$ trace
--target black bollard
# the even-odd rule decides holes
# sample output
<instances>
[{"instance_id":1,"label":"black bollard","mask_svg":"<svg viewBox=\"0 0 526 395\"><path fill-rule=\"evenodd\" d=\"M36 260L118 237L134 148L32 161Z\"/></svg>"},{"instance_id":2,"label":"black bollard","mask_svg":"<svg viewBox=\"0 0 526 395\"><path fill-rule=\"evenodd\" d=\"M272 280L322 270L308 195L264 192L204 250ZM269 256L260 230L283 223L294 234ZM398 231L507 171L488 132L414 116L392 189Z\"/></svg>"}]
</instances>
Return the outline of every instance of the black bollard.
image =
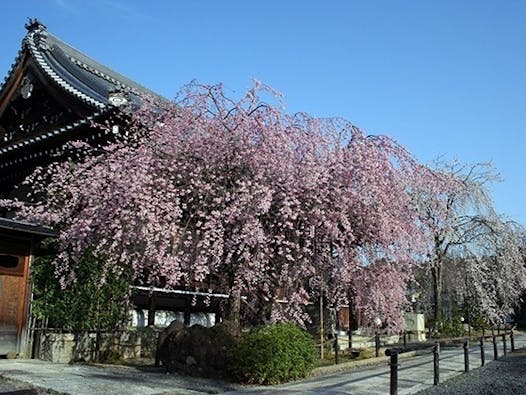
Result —
<instances>
[{"instance_id":1,"label":"black bollard","mask_svg":"<svg viewBox=\"0 0 526 395\"><path fill-rule=\"evenodd\" d=\"M335 357L335 363L336 365L339 364L339 350L338 337L338 333L336 333L334 341Z\"/></svg>"},{"instance_id":2,"label":"black bollard","mask_svg":"<svg viewBox=\"0 0 526 395\"><path fill-rule=\"evenodd\" d=\"M511 348L511 352L514 352L515 350L514 337L513 328L510 332L510 338Z\"/></svg>"},{"instance_id":3,"label":"black bollard","mask_svg":"<svg viewBox=\"0 0 526 395\"><path fill-rule=\"evenodd\" d=\"M463 342L464 356L464 369L465 373L469 372L469 341L467 340Z\"/></svg>"},{"instance_id":4,"label":"black bollard","mask_svg":"<svg viewBox=\"0 0 526 395\"><path fill-rule=\"evenodd\" d=\"M379 355L380 341L380 337L378 331L375 335L375 354L377 358Z\"/></svg>"},{"instance_id":5,"label":"black bollard","mask_svg":"<svg viewBox=\"0 0 526 395\"><path fill-rule=\"evenodd\" d=\"M505 333L502 334L503 348L503 355L506 356L507 354L506 336L506 334Z\"/></svg>"},{"instance_id":6,"label":"black bollard","mask_svg":"<svg viewBox=\"0 0 526 395\"><path fill-rule=\"evenodd\" d=\"M436 385L434 386L439 385L439 358L440 346L438 342L433 348L433 352L434 372L434 380L433 384Z\"/></svg>"},{"instance_id":7,"label":"black bollard","mask_svg":"<svg viewBox=\"0 0 526 395\"><path fill-rule=\"evenodd\" d=\"M498 358L497 344L496 340L496 336L494 335L492 336L493 344L494 356L494 360L497 360Z\"/></svg>"},{"instance_id":8,"label":"black bollard","mask_svg":"<svg viewBox=\"0 0 526 395\"><path fill-rule=\"evenodd\" d=\"M406 347L407 343L407 332L404 331L403 338L403 342L404 348Z\"/></svg>"},{"instance_id":9,"label":"black bollard","mask_svg":"<svg viewBox=\"0 0 526 395\"><path fill-rule=\"evenodd\" d=\"M484 344L484 338L481 337L480 339L480 343L481 359L481 366L483 366L485 365L485 361Z\"/></svg>"},{"instance_id":10,"label":"black bollard","mask_svg":"<svg viewBox=\"0 0 526 395\"><path fill-rule=\"evenodd\" d=\"M390 360L390 395L397 395L398 375L398 355L397 351L395 351L391 353Z\"/></svg>"}]
</instances>

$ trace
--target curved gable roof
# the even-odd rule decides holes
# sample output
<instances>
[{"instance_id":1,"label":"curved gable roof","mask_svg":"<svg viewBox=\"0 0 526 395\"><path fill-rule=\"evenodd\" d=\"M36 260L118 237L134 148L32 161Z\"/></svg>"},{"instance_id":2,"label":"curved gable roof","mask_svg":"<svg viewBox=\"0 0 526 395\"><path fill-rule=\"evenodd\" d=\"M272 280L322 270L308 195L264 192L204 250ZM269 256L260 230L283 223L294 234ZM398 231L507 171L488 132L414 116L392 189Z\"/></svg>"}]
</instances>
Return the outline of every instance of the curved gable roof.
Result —
<instances>
[{"instance_id":1,"label":"curved gable roof","mask_svg":"<svg viewBox=\"0 0 526 395\"><path fill-rule=\"evenodd\" d=\"M106 120L119 110L119 106L131 100L134 105L140 105L142 95L153 96L165 100L160 96L130 79L99 63L47 31L46 27L36 19L31 19L26 25L27 33L22 42L21 48L4 81L0 86L0 193L26 174L29 169L51 158L66 141L80 138L91 141L100 140L105 132L91 128L92 123Z\"/></svg>"},{"instance_id":2,"label":"curved gable roof","mask_svg":"<svg viewBox=\"0 0 526 395\"><path fill-rule=\"evenodd\" d=\"M85 54L66 43L47 31L45 26L36 19L32 19L25 25L28 32L23 41L22 48L0 90L0 98L4 97L6 91L16 77L16 72L22 64L32 60L41 73L52 83L62 91L86 104L93 109L100 110L112 104L110 98L113 92L122 92L129 93L135 98L142 94L160 96L150 90L94 60Z\"/></svg>"},{"instance_id":3,"label":"curved gable roof","mask_svg":"<svg viewBox=\"0 0 526 395\"><path fill-rule=\"evenodd\" d=\"M96 61L46 30L46 26L36 19L32 19L25 25L27 33L22 42L21 48L3 83L0 87L0 120L11 104L12 99L17 97L23 90L26 77L37 76L41 84L48 92L51 97L60 98L62 103L74 110L77 115L72 119L53 128L27 134L16 139L7 136L2 141L2 132L7 133L0 123L0 170L16 166L38 154L30 153L20 156L14 152L20 152L35 144L40 144L45 140L68 139L67 134L73 134L77 129L88 127L93 120L100 119L109 114L122 103L122 98L131 99L135 104L139 104L141 95L161 97L150 90Z\"/></svg>"}]
</instances>

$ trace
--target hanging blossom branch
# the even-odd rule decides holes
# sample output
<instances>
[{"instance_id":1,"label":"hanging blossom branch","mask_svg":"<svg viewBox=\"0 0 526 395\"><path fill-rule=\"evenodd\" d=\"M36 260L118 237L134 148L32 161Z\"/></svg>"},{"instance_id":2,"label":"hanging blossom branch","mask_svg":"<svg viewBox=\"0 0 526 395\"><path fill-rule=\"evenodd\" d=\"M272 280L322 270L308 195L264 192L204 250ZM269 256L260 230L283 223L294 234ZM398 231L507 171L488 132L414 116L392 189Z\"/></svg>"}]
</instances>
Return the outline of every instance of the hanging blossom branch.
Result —
<instances>
[{"instance_id":1,"label":"hanging blossom branch","mask_svg":"<svg viewBox=\"0 0 526 395\"><path fill-rule=\"evenodd\" d=\"M344 303L350 288L357 297L356 305L363 313L364 325L370 325L379 314L390 329L400 328L402 309L406 304L405 287L411 276L411 267L423 249L425 237L411 191L417 178L424 184L436 184L437 175L415 161L403 147L387 137L367 136L349 122L341 119L317 119L305 114L288 115L283 111L281 99L272 89L258 83L238 101L226 97L221 87L194 84L186 86L174 104L145 98L143 107L127 113L126 132L109 145L74 160L39 170L26 181L32 188L32 204L3 202L5 206L19 209L18 216L58 227L60 251L53 262L64 286L75 279L76 266L85 251L107 261L108 273L126 268L131 270L134 282L175 286L188 286L212 276L231 294L230 309L234 316L239 306L234 300L244 294L247 304L257 300L271 303L271 319L304 322L307 318L303 306L317 296L320 289L326 290L330 305ZM260 98L262 94L271 99L264 104ZM278 292L286 296L279 301Z\"/></svg>"}]
</instances>

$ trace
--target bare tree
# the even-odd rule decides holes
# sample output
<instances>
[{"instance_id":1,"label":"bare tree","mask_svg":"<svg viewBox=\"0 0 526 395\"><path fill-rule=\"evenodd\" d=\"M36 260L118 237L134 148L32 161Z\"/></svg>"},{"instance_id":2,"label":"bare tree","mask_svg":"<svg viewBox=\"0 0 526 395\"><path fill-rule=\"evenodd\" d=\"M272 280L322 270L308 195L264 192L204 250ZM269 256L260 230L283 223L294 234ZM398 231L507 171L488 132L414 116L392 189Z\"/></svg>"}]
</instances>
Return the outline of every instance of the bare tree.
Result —
<instances>
[{"instance_id":1,"label":"bare tree","mask_svg":"<svg viewBox=\"0 0 526 395\"><path fill-rule=\"evenodd\" d=\"M468 166L457 162L440 166L436 183L422 184L415 188L415 199L420 215L421 223L427 233L428 249L425 270L430 284L432 318L436 322L443 318L444 284L446 278L448 295L454 294L457 303L469 303L485 316L489 322L496 323L509 313L518 303L526 282L526 273L522 250L523 230L519 225L500 216L495 212L488 185L500 179L491 163L480 163Z\"/></svg>"}]
</instances>

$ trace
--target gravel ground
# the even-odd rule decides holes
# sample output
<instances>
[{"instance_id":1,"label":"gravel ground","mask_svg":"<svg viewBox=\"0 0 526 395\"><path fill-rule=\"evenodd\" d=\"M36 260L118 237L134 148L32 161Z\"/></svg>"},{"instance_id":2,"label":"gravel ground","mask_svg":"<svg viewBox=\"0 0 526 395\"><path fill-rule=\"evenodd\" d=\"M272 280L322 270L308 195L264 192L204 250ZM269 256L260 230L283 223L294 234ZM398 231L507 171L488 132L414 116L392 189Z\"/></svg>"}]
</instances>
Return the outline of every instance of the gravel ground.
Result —
<instances>
[{"instance_id":1,"label":"gravel ground","mask_svg":"<svg viewBox=\"0 0 526 395\"><path fill-rule=\"evenodd\" d=\"M452 395L478 394L491 395L526 394L526 349L515 350L515 352L490 363L483 367L475 369L464 375L458 376L439 385L439 386L417 393L421 395L427 394Z\"/></svg>"}]
</instances>

